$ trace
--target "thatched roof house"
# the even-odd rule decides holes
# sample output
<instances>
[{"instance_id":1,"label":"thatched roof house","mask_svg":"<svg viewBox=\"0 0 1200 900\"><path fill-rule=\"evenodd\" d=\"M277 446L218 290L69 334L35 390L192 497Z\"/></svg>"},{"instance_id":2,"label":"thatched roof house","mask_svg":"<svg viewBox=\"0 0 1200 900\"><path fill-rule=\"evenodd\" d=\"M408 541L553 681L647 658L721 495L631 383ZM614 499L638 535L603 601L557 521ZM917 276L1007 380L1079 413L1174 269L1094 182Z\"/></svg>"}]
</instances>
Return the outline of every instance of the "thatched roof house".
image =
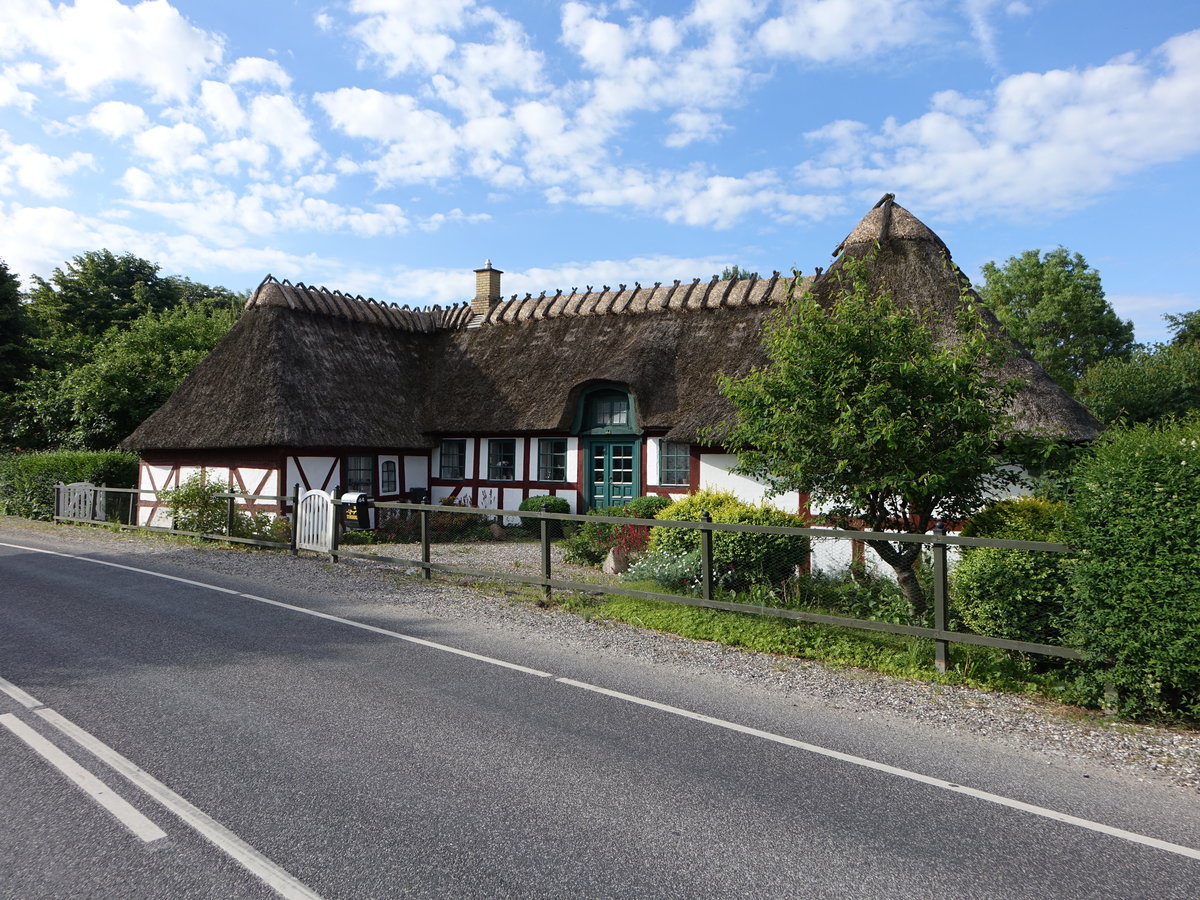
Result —
<instances>
[{"instance_id":1,"label":"thatched roof house","mask_svg":"<svg viewBox=\"0 0 1200 900\"><path fill-rule=\"evenodd\" d=\"M225 469L234 485L283 493L299 482L312 487L351 486L387 498L431 489L433 496L466 496L477 504L512 508L525 496L555 492L581 507L653 491L678 493L712 483L747 489L744 480L728 474L732 457L696 443L703 429L727 422L733 410L714 385L717 373L739 373L764 361L760 340L764 317L785 300L795 279L777 274L765 278L609 288L500 300L500 272L488 265L478 271L475 300L446 308L408 309L267 277L250 298L239 322L166 402L122 444L143 455L143 487L163 488L197 466ZM829 297L832 271L879 246L871 275L900 302L932 307L949 329L966 280L934 232L887 197L861 221L838 249L831 271L799 283ZM1095 438L1099 426L1086 410L1058 387L1018 344L1006 369L1026 384L1015 406L1017 427L1076 441Z\"/></svg>"}]
</instances>

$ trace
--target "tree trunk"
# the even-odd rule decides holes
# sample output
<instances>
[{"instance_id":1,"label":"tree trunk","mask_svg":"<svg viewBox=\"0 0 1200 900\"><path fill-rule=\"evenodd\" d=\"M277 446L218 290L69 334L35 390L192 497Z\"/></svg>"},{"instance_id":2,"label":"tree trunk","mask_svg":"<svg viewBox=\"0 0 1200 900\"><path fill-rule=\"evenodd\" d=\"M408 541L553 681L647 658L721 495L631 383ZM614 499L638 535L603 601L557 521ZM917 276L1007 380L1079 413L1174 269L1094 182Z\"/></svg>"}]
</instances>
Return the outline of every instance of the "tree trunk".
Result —
<instances>
[{"instance_id":1,"label":"tree trunk","mask_svg":"<svg viewBox=\"0 0 1200 900\"><path fill-rule=\"evenodd\" d=\"M915 565L920 556L921 545L917 543L903 544L899 551L891 542L879 540L869 540L865 542L878 554L880 558L892 568L896 575L898 586L909 604L910 612L914 619L923 620L928 610L925 593L915 573Z\"/></svg>"},{"instance_id":2,"label":"tree trunk","mask_svg":"<svg viewBox=\"0 0 1200 900\"><path fill-rule=\"evenodd\" d=\"M911 564L908 568L894 568L897 578L898 585L908 602L911 614L915 620L924 620L927 610L927 601L922 587Z\"/></svg>"}]
</instances>

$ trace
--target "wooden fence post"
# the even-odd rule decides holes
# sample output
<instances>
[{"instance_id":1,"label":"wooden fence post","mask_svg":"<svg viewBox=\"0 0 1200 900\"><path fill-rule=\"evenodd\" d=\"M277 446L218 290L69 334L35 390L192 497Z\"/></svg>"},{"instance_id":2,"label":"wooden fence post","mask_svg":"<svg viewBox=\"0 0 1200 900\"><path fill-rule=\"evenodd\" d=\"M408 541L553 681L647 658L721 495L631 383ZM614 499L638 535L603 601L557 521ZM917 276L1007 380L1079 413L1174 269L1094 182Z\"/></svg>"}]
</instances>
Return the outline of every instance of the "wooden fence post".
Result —
<instances>
[{"instance_id":1,"label":"wooden fence post","mask_svg":"<svg viewBox=\"0 0 1200 900\"><path fill-rule=\"evenodd\" d=\"M300 492L300 483L294 483L292 514L292 524L289 553L293 556L298 556L298 545L297 547L299 524Z\"/></svg>"},{"instance_id":2,"label":"wooden fence post","mask_svg":"<svg viewBox=\"0 0 1200 900\"><path fill-rule=\"evenodd\" d=\"M551 547L549 537L549 520L543 517L540 521L541 561L542 577L548 583L542 585L543 601L547 603L551 600L551 588L548 582L551 576ZM548 504L542 502L541 509L543 513L547 512Z\"/></svg>"},{"instance_id":3,"label":"wooden fence post","mask_svg":"<svg viewBox=\"0 0 1200 900\"><path fill-rule=\"evenodd\" d=\"M941 542L932 544L934 589L934 628L938 631L945 631L947 626L947 600L948 588L947 545ZM935 670L944 674L948 668L948 641L935 638ZM938 521L933 528L934 534L944 536L947 529L942 521Z\"/></svg>"},{"instance_id":4,"label":"wooden fence post","mask_svg":"<svg viewBox=\"0 0 1200 900\"><path fill-rule=\"evenodd\" d=\"M431 579L430 556L429 522L427 509L420 509L419 514L421 549L423 567L422 568L423 577L426 581Z\"/></svg>"},{"instance_id":5,"label":"wooden fence post","mask_svg":"<svg viewBox=\"0 0 1200 900\"><path fill-rule=\"evenodd\" d=\"M713 576L712 529L701 526L702 598L706 600L712 600L713 594ZM712 518L709 512L702 511L701 516L702 523L711 524Z\"/></svg>"}]
</instances>

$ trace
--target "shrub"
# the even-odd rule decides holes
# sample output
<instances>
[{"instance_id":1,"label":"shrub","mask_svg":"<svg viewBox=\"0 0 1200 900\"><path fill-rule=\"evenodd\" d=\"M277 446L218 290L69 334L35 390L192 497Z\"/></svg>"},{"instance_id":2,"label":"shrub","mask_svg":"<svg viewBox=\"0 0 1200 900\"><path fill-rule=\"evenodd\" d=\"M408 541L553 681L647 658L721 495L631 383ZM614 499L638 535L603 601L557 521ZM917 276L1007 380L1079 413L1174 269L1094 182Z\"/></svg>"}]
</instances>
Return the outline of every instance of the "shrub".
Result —
<instances>
[{"instance_id":1,"label":"shrub","mask_svg":"<svg viewBox=\"0 0 1200 900\"><path fill-rule=\"evenodd\" d=\"M285 517L272 515L260 512L249 514L239 511L235 514L234 531L235 536L287 544L291 539L291 522Z\"/></svg>"},{"instance_id":2,"label":"shrub","mask_svg":"<svg viewBox=\"0 0 1200 900\"><path fill-rule=\"evenodd\" d=\"M807 561L810 541L802 536L717 531L713 535L713 577L729 590L744 590L753 584L779 583L795 574L796 568ZM714 522L791 527L802 527L805 523L800 517L768 506L755 506L743 503L730 492L703 490L677 501L661 511L656 518L660 520L700 521L702 512L708 511ZM650 549L656 552L681 555L700 549L700 530L658 527L651 530Z\"/></svg>"},{"instance_id":3,"label":"shrub","mask_svg":"<svg viewBox=\"0 0 1200 900\"><path fill-rule=\"evenodd\" d=\"M377 527L375 533L375 541L379 543L413 543L420 541L420 519L418 514L406 515L404 511L391 509L378 509L377 514Z\"/></svg>"},{"instance_id":4,"label":"shrub","mask_svg":"<svg viewBox=\"0 0 1200 900\"><path fill-rule=\"evenodd\" d=\"M522 511L542 511L568 515L571 511L569 502L561 497L545 495L527 497L517 508ZM561 538L563 534L562 522L558 520L547 520L547 528L548 534L551 539ZM521 521L521 526L531 532L540 532L540 519L533 518Z\"/></svg>"},{"instance_id":5,"label":"shrub","mask_svg":"<svg viewBox=\"0 0 1200 900\"><path fill-rule=\"evenodd\" d=\"M630 524L620 525L609 523L580 522L574 532L564 540L565 558L568 562L584 565L601 565L611 549L618 548L627 552L639 552L647 548L650 528ZM653 508L659 498L639 497L631 500L624 506L617 506L588 511L587 515L628 518L649 518L638 511Z\"/></svg>"},{"instance_id":6,"label":"shrub","mask_svg":"<svg viewBox=\"0 0 1200 900\"><path fill-rule=\"evenodd\" d=\"M1179 422L1110 429L1078 464L1064 533L1080 554L1070 570L1069 635L1074 644L1094 660L1112 662L1085 672L1094 692L1105 679L1116 684L1120 712L1130 715L1170 718L1192 723L1200 721L1200 578L1200 529L1196 526L1200 503L1200 414Z\"/></svg>"},{"instance_id":7,"label":"shrub","mask_svg":"<svg viewBox=\"0 0 1200 900\"><path fill-rule=\"evenodd\" d=\"M200 472L186 479L179 487L161 492L160 498L172 519L174 529L202 534L221 534L225 532L227 523L228 501L218 496L229 491L228 486L219 482L206 479Z\"/></svg>"},{"instance_id":8,"label":"shrub","mask_svg":"<svg viewBox=\"0 0 1200 900\"><path fill-rule=\"evenodd\" d=\"M673 501L669 497L658 495L645 495L634 498L627 503L624 508L629 515L640 518L656 518L660 512L672 505Z\"/></svg>"},{"instance_id":9,"label":"shrub","mask_svg":"<svg viewBox=\"0 0 1200 900\"><path fill-rule=\"evenodd\" d=\"M795 602L791 604L847 617L906 624L912 618L908 602L894 580L884 576L865 571L853 573L848 569L840 573L815 573L802 576L789 586L788 594L794 596Z\"/></svg>"},{"instance_id":10,"label":"shrub","mask_svg":"<svg viewBox=\"0 0 1200 900\"><path fill-rule=\"evenodd\" d=\"M963 624L972 631L989 636L1051 644L1061 644L1068 589L1067 574L1071 560L1061 554L985 547L965 547L952 579L951 592L954 607ZM962 531L965 536L1034 541L1062 541L1061 527L1064 511L1063 504L1034 498L998 501L976 514Z\"/></svg>"},{"instance_id":11,"label":"shrub","mask_svg":"<svg viewBox=\"0 0 1200 900\"><path fill-rule=\"evenodd\" d=\"M622 578L631 582L652 581L669 592L688 594L698 594L701 588L702 574L702 563L700 551L695 550L680 554L667 552L651 552L632 563Z\"/></svg>"},{"instance_id":12,"label":"shrub","mask_svg":"<svg viewBox=\"0 0 1200 900\"><path fill-rule=\"evenodd\" d=\"M54 487L56 483L88 482L115 487L135 487L137 478L138 463L136 455L117 451L49 451L28 453L9 453L0 455L0 514L50 521L54 515Z\"/></svg>"}]
</instances>

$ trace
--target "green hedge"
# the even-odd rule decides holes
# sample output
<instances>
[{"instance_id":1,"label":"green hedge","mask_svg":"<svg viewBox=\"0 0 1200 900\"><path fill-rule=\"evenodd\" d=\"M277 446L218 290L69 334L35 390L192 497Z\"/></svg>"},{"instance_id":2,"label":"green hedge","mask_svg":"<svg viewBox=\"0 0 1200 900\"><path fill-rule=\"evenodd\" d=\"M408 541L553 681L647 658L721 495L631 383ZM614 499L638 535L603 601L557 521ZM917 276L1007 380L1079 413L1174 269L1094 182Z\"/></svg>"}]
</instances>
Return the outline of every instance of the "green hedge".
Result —
<instances>
[{"instance_id":1,"label":"green hedge","mask_svg":"<svg viewBox=\"0 0 1200 900\"><path fill-rule=\"evenodd\" d=\"M718 582L729 589L743 590L755 584L777 584L794 575L797 566L807 562L811 542L804 536L795 536L717 531L713 533L713 573ZM732 492L702 490L673 503L655 517L660 520L701 521L702 512L708 512L714 522L791 527L803 527L805 523L800 517L768 506L756 506L740 502ZM651 530L649 549L655 554L683 557L700 549L700 531L696 529L668 528L659 527Z\"/></svg>"},{"instance_id":2,"label":"green hedge","mask_svg":"<svg viewBox=\"0 0 1200 900\"><path fill-rule=\"evenodd\" d=\"M1062 644L1065 607L1068 593L1067 572L1071 560L1061 554L993 548L964 547L950 586L953 605L966 628L976 633L996 637L1052 644ZM1062 541L1062 520L1065 513L1063 504L1034 498L998 501L976 514L962 531L965 536L1032 541Z\"/></svg>"},{"instance_id":3,"label":"green hedge","mask_svg":"<svg viewBox=\"0 0 1200 900\"><path fill-rule=\"evenodd\" d=\"M1200 723L1200 428L1200 415L1180 422L1110 429L1081 461L1073 477L1065 536L1080 553L1069 574L1072 588L1070 636L1075 645L1102 664L1084 673L1097 693L1106 679L1117 687L1121 714Z\"/></svg>"},{"instance_id":4,"label":"green hedge","mask_svg":"<svg viewBox=\"0 0 1200 900\"><path fill-rule=\"evenodd\" d=\"M54 514L54 487L56 483L90 482L114 487L129 488L136 487L138 460L135 455L117 451L47 451L39 452L0 454L0 514L51 521Z\"/></svg>"}]
</instances>

